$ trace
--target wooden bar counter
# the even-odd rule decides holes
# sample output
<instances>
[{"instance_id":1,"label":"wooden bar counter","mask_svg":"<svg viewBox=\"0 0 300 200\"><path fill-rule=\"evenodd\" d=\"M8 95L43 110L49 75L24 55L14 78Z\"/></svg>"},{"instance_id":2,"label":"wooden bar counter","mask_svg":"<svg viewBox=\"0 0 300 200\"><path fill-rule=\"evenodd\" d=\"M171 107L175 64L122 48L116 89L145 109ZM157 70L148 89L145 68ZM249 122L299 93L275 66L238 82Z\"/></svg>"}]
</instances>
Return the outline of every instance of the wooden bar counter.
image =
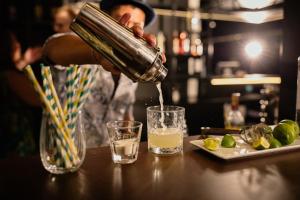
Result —
<instances>
[{"instance_id":1,"label":"wooden bar counter","mask_svg":"<svg viewBox=\"0 0 300 200\"><path fill-rule=\"evenodd\" d=\"M63 175L53 175L47 172L43 167L39 157L21 158L0 160L0 200L13 199L63 199L67 200L86 199L138 199L142 200L179 199L198 199L221 200L273 199L300 199L300 151L279 154L230 162L220 160L191 145L188 141L197 137L184 138L184 154L173 156L157 156L147 151L147 143L141 143L138 159L134 164L122 165L113 164L109 147L88 149L84 163L77 172Z\"/></svg>"}]
</instances>

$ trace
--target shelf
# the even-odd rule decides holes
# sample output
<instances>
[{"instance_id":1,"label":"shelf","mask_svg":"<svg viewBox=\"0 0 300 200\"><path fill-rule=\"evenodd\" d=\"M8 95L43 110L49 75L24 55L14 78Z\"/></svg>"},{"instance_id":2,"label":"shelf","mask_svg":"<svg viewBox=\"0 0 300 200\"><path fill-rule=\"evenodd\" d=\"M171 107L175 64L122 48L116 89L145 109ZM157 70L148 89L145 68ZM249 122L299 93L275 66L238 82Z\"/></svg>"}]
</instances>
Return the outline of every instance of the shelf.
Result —
<instances>
[{"instance_id":1,"label":"shelf","mask_svg":"<svg viewBox=\"0 0 300 200\"><path fill-rule=\"evenodd\" d=\"M176 74L178 73L174 74L170 73L170 76L167 77L167 80L174 80L183 79L196 78L200 80L207 80L207 78L202 78L200 74L189 75L187 74Z\"/></svg>"},{"instance_id":2,"label":"shelf","mask_svg":"<svg viewBox=\"0 0 300 200\"><path fill-rule=\"evenodd\" d=\"M281 80L280 76L276 75L272 75L256 74L248 74L242 77L224 77L218 76L212 77L210 82L212 86L213 85L217 86L228 85L248 85L267 84L274 84L276 85L281 84Z\"/></svg>"},{"instance_id":3,"label":"shelf","mask_svg":"<svg viewBox=\"0 0 300 200\"><path fill-rule=\"evenodd\" d=\"M154 9L157 15L164 16L190 18L195 17L204 20L212 20L225 21L238 22L249 23L258 24L275 21L282 20L284 17L283 9L281 8L277 8L268 10L252 11L239 11L217 12L204 12L200 11L195 14L195 12L187 11L172 10L168 9L154 8L156 9Z\"/></svg>"},{"instance_id":4,"label":"shelf","mask_svg":"<svg viewBox=\"0 0 300 200\"><path fill-rule=\"evenodd\" d=\"M194 56L196 55L186 54L166 54L167 57L171 57L184 58L191 58L189 57L196 58L200 58L204 56L205 55L198 55Z\"/></svg>"}]
</instances>

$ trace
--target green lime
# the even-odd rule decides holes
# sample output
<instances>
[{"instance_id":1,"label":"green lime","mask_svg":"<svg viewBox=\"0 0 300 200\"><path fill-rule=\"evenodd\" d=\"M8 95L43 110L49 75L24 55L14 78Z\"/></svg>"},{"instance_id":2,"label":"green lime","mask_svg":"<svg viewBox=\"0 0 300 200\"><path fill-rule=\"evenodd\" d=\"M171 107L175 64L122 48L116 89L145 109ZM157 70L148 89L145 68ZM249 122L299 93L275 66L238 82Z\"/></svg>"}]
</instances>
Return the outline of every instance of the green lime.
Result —
<instances>
[{"instance_id":1,"label":"green lime","mask_svg":"<svg viewBox=\"0 0 300 200\"><path fill-rule=\"evenodd\" d=\"M263 137L261 137L255 141L254 141L252 145L254 149L258 150L262 150L267 149L270 147L270 144L266 138L262 136Z\"/></svg>"},{"instance_id":2,"label":"green lime","mask_svg":"<svg viewBox=\"0 0 300 200\"><path fill-rule=\"evenodd\" d=\"M236 146L236 142L233 136L229 134L227 134L222 138L221 145L222 147L231 148L235 147Z\"/></svg>"},{"instance_id":3,"label":"green lime","mask_svg":"<svg viewBox=\"0 0 300 200\"><path fill-rule=\"evenodd\" d=\"M204 144L204 147L208 149L209 150L214 151L218 148L219 144L219 140L214 138L207 138L203 140Z\"/></svg>"},{"instance_id":4,"label":"green lime","mask_svg":"<svg viewBox=\"0 0 300 200\"><path fill-rule=\"evenodd\" d=\"M272 137L269 141L270 145L270 148L278 148L282 146L282 145L276 138Z\"/></svg>"},{"instance_id":5,"label":"green lime","mask_svg":"<svg viewBox=\"0 0 300 200\"><path fill-rule=\"evenodd\" d=\"M299 126L297 122L292 120L286 119L282 120L278 123L285 123L290 125L294 127L295 132L295 136L296 138L299 134Z\"/></svg>"},{"instance_id":6,"label":"green lime","mask_svg":"<svg viewBox=\"0 0 300 200\"><path fill-rule=\"evenodd\" d=\"M283 145L291 144L295 139L295 131L294 127L286 123L278 123L280 124L276 125L273 131L273 136Z\"/></svg>"}]
</instances>

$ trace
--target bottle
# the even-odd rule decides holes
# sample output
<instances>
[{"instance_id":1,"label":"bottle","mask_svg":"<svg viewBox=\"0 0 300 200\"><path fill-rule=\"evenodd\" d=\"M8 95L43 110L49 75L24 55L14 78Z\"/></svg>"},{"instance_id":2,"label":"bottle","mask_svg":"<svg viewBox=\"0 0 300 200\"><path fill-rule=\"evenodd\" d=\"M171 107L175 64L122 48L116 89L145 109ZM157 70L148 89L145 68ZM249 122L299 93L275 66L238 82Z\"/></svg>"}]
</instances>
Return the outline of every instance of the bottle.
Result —
<instances>
[{"instance_id":1,"label":"bottle","mask_svg":"<svg viewBox=\"0 0 300 200\"><path fill-rule=\"evenodd\" d=\"M159 49L151 46L142 38L138 38L133 34L132 30L121 25L114 19L90 3L85 3L76 18L69 27L93 48L100 53L123 73L134 81L143 82L160 82L167 76L167 69L163 66L161 53Z\"/></svg>"},{"instance_id":2,"label":"bottle","mask_svg":"<svg viewBox=\"0 0 300 200\"><path fill-rule=\"evenodd\" d=\"M178 54L183 55L189 53L190 49L190 38L189 40L187 32L184 31L180 33L179 36L179 50Z\"/></svg>"},{"instance_id":3,"label":"bottle","mask_svg":"<svg viewBox=\"0 0 300 200\"><path fill-rule=\"evenodd\" d=\"M231 97L231 106L228 112L226 113L225 111L225 128L228 129L241 129L245 122L244 117L239 109L239 101L240 93L233 93Z\"/></svg>"},{"instance_id":4,"label":"bottle","mask_svg":"<svg viewBox=\"0 0 300 200\"><path fill-rule=\"evenodd\" d=\"M173 52L175 55L179 54L179 42L178 33L179 32L175 31L173 33L173 42L172 40L173 48Z\"/></svg>"}]
</instances>

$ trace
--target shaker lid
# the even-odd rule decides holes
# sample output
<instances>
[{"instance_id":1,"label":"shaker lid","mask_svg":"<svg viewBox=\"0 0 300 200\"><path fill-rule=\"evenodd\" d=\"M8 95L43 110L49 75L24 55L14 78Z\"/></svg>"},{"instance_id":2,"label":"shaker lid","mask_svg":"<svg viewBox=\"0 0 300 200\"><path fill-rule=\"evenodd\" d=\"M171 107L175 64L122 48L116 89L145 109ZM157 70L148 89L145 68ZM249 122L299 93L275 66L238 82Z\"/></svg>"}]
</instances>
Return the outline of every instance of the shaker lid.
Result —
<instances>
[{"instance_id":1,"label":"shaker lid","mask_svg":"<svg viewBox=\"0 0 300 200\"><path fill-rule=\"evenodd\" d=\"M154 19L155 17L155 13L152 7L147 4L146 1L147 0L102 0L100 3L100 7L102 11L108 12L112 10L115 7L119 5L123 5L127 4L132 5L139 8L144 11L146 17L145 22L145 26L149 25Z\"/></svg>"}]
</instances>

